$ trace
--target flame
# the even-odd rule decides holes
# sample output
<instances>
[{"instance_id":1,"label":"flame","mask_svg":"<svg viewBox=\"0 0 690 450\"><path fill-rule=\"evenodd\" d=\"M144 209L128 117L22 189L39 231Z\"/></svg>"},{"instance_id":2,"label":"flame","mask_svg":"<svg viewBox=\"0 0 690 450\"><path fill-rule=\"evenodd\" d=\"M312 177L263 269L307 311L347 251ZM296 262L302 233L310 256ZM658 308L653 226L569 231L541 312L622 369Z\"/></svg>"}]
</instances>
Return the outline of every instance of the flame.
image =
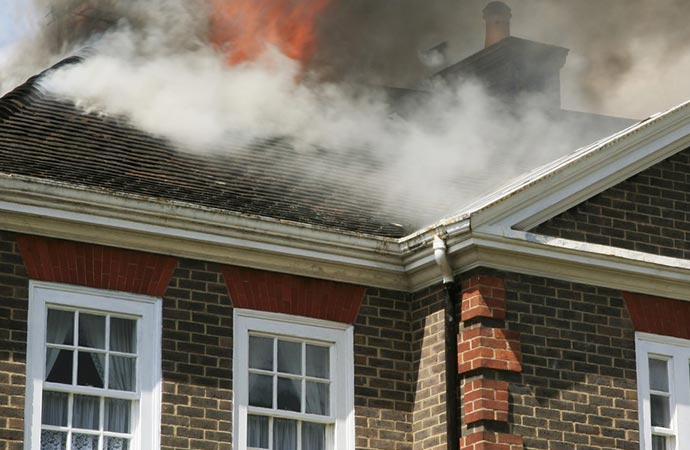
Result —
<instances>
[{"instance_id":1,"label":"flame","mask_svg":"<svg viewBox=\"0 0 690 450\"><path fill-rule=\"evenodd\" d=\"M211 42L227 50L227 59L230 64L235 64L256 59L264 50L267 44L275 47L288 57L306 64L316 52L316 21L321 12L328 6L331 0L211 0L213 11L210 34Z\"/></svg>"}]
</instances>

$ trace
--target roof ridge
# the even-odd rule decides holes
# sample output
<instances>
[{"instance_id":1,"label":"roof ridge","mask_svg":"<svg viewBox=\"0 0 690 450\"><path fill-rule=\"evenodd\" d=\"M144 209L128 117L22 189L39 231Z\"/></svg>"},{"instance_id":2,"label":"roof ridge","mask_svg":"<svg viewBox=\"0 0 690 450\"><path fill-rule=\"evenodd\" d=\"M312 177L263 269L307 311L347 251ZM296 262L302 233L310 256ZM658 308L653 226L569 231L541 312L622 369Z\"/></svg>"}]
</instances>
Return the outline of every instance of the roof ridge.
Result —
<instances>
[{"instance_id":1,"label":"roof ridge","mask_svg":"<svg viewBox=\"0 0 690 450\"><path fill-rule=\"evenodd\" d=\"M31 77L25 82L12 90L0 98L0 123L2 123L17 112L23 107L27 105L31 100L43 94L43 91L37 86L37 82L46 75L67 65L79 63L83 61L83 57L79 56L71 56L60 61L49 68Z\"/></svg>"}]
</instances>

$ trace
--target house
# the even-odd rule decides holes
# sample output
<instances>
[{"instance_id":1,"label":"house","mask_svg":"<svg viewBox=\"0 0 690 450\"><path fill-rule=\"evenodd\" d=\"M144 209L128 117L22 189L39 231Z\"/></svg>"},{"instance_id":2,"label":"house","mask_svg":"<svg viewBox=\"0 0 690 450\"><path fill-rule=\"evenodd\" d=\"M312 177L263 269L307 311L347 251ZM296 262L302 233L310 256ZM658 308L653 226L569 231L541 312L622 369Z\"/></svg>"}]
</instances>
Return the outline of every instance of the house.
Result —
<instances>
[{"instance_id":1,"label":"house","mask_svg":"<svg viewBox=\"0 0 690 450\"><path fill-rule=\"evenodd\" d=\"M690 247L690 107L688 103L640 122L529 173L499 191L485 193L460 212L419 230L379 217L374 195L332 181L331 187L318 191L299 176L298 154L279 140L267 140L228 155L180 153L163 141L114 118L85 113L40 91L34 78L0 99L0 450L76 449L410 449L686 449L690 443L690 394ZM345 161L322 152L324 167L366 174L367 162Z\"/></svg>"}]
</instances>

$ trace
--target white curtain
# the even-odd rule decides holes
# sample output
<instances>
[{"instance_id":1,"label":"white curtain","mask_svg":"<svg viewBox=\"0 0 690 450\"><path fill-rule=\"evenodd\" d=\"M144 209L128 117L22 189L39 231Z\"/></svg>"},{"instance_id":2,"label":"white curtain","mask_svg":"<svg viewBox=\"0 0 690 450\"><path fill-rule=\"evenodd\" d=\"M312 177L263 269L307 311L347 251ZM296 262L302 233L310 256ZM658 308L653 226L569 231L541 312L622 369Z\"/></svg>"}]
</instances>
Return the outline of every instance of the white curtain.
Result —
<instances>
[{"instance_id":1,"label":"white curtain","mask_svg":"<svg viewBox=\"0 0 690 450\"><path fill-rule=\"evenodd\" d=\"M80 317L79 324L79 340L84 342L88 347L101 349L105 349L105 319L103 316L103 320L94 320L96 317L84 314ZM99 354L94 353L90 353L91 358L98 373L101 379L104 380L104 371L103 362L101 359Z\"/></svg>"},{"instance_id":2,"label":"white curtain","mask_svg":"<svg viewBox=\"0 0 690 450\"><path fill-rule=\"evenodd\" d=\"M134 359L130 358L112 356L110 362L109 387L113 389L124 390L134 390ZM110 348L135 350L135 334L132 327L132 321L126 320L112 320L110 330Z\"/></svg>"},{"instance_id":3,"label":"white curtain","mask_svg":"<svg viewBox=\"0 0 690 450\"><path fill-rule=\"evenodd\" d=\"M322 424L303 422L302 427L302 450L325 450L326 440L326 426Z\"/></svg>"},{"instance_id":4,"label":"white curtain","mask_svg":"<svg viewBox=\"0 0 690 450\"><path fill-rule=\"evenodd\" d=\"M297 450L297 421L284 419L273 419L273 448L276 450Z\"/></svg>"},{"instance_id":5,"label":"white curtain","mask_svg":"<svg viewBox=\"0 0 690 450\"><path fill-rule=\"evenodd\" d=\"M68 341L68 338L73 329L73 312L54 310L49 310L48 316L49 320L46 337L48 342L51 343L63 344ZM46 352L46 371L45 376L48 377L55 364L59 354L59 350L53 349L49 349Z\"/></svg>"},{"instance_id":6,"label":"white curtain","mask_svg":"<svg viewBox=\"0 0 690 450\"><path fill-rule=\"evenodd\" d=\"M269 436L269 418L264 416L260 416L248 415L248 446L258 448L268 448Z\"/></svg>"}]
</instances>

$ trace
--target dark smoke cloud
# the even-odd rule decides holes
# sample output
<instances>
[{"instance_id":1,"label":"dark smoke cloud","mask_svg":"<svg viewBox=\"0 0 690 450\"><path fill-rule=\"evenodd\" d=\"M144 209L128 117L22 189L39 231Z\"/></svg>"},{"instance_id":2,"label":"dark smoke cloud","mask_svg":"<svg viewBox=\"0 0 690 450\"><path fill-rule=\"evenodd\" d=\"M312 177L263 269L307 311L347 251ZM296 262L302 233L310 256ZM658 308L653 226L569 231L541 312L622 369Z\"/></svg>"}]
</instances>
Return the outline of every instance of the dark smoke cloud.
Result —
<instances>
[{"instance_id":1,"label":"dark smoke cloud","mask_svg":"<svg viewBox=\"0 0 690 450\"><path fill-rule=\"evenodd\" d=\"M513 10L512 35L569 48L571 53L564 72L566 101L579 109L592 109L632 117L645 115L659 108L670 107L690 97L690 85L681 74L690 69L690 29L687 25L687 18L690 14L690 2L685 0L505 0ZM322 24L322 51L318 58L332 74L344 74L369 81L404 86L413 84L430 70L419 61L418 52L442 41L448 41L449 62L454 62L482 49L484 34L482 11L488 0L337 0ZM670 92L661 92L665 85L672 85Z\"/></svg>"}]
</instances>

